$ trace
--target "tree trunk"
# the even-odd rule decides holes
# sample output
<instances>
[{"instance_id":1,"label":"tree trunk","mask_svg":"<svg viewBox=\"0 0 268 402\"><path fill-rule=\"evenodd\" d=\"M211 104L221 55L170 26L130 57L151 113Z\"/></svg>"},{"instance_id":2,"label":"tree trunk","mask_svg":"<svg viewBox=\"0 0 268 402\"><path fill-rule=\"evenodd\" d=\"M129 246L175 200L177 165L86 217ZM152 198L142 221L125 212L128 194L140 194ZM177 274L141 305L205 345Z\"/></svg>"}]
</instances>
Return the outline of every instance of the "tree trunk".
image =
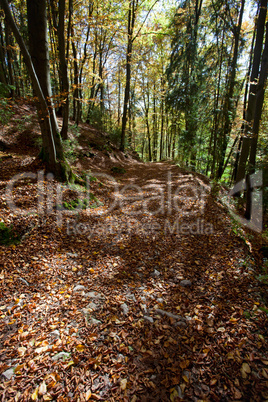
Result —
<instances>
[{"instance_id":1,"label":"tree trunk","mask_svg":"<svg viewBox=\"0 0 268 402\"><path fill-rule=\"evenodd\" d=\"M136 15L136 11L138 0L129 0L128 23L128 41L127 45L126 64L126 81L124 99L124 104L122 120L121 143L120 148L123 152L125 148L125 137L127 120L128 106L130 94L131 67L132 54L133 40L133 33Z\"/></svg>"},{"instance_id":2,"label":"tree trunk","mask_svg":"<svg viewBox=\"0 0 268 402\"><path fill-rule=\"evenodd\" d=\"M7 59L9 78L9 83L13 88L12 87L10 91L10 95L13 99L15 96L14 81L13 64L11 48L9 40L10 40L10 34L9 23L7 19L5 21L5 33L6 47Z\"/></svg>"},{"instance_id":3,"label":"tree trunk","mask_svg":"<svg viewBox=\"0 0 268 402\"><path fill-rule=\"evenodd\" d=\"M69 111L69 85L67 65L65 51L65 34L64 36L65 31L64 27L65 11L65 0L59 0L59 21L57 31L58 36L59 52L59 62L60 72L59 70L61 81L61 91L62 91L61 95L63 106L63 120L61 132L61 136L65 141L68 137L68 133Z\"/></svg>"},{"instance_id":4,"label":"tree trunk","mask_svg":"<svg viewBox=\"0 0 268 402\"><path fill-rule=\"evenodd\" d=\"M249 155L252 131L252 124L256 107L257 92L261 59L263 44L264 33L266 16L267 12L267 0L261 0L259 6L259 12L257 24L256 29L256 37L255 42L253 59L252 66L252 70L250 76L250 85L248 101L247 110L245 114L245 121L246 119L244 137L242 141L242 148L235 177L235 182L237 183L245 177L247 160Z\"/></svg>"},{"instance_id":5,"label":"tree trunk","mask_svg":"<svg viewBox=\"0 0 268 402\"><path fill-rule=\"evenodd\" d=\"M220 153L219 168L218 166L217 178L220 179L223 173L223 168L224 164L225 156L232 127L233 117L233 109L232 99L234 94L235 84L235 80L237 68L237 64L239 47L240 35L243 17L244 12L245 0L242 0L239 15L238 25L234 27L234 48L232 60L230 68L231 69L229 79L228 86L228 90L226 94L223 108L224 124L222 130L222 136L221 141L222 141Z\"/></svg>"}]
</instances>

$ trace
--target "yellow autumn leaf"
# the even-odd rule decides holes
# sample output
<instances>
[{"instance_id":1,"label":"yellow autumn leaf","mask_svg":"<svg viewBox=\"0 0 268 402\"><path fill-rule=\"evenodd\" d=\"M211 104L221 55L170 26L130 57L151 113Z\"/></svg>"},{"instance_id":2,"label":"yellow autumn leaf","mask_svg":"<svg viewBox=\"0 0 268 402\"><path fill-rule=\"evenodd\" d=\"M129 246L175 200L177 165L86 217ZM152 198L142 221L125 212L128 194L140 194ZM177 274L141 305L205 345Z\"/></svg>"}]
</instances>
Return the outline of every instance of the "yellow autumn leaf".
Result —
<instances>
[{"instance_id":1,"label":"yellow autumn leaf","mask_svg":"<svg viewBox=\"0 0 268 402\"><path fill-rule=\"evenodd\" d=\"M77 271L77 267L72 267L72 271L75 272Z\"/></svg>"},{"instance_id":2,"label":"yellow autumn leaf","mask_svg":"<svg viewBox=\"0 0 268 402\"><path fill-rule=\"evenodd\" d=\"M21 371L24 367L24 364L20 364L22 365L18 365L14 370L14 371L16 374L20 372L20 369Z\"/></svg>"},{"instance_id":3,"label":"yellow autumn leaf","mask_svg":"<svg viewBox=\"0 0 268 402\"><path fill-rule=\"evenodd\" d=\"M87 402L91 397L92 394L90 389L86 392L85 397Z\"/></svg>"},{"instance_id":4,"label":"yellow autumn leaf","mask_svg":"<svg viewBox=\"0 0 268 402\"><path fill-rule=\"evenodd\" d=\"M53 399L51 395L49 394L47 394L43 396L44 401L52 401Z\"/></svg>"},{"instance_id":5,"label":"yellow autumn leaf","mask_svg":"<svg viewBox=\"0 0 268 402\"><path fill-rule=\"evenodd\" d=\"M188 383L189 381L188 377L185 375L182 376L182 377L185 382Z\"/></svg>"},{"instance_id":6,"label":"yellow autumn leaf","mask_svg":"<svg viewBox=\"0 0 268 402\"><path fill-rule=\"evenodd\" d=\"M88 270L92 273L94 273L94 269L92 268L91 268Z\"/></svg>"},{"instance_id":7,"label":"yellow autumn leaf","mask_svg":"<svg viewBox=\"0 0 268 402\"><path fill-rule=\"evenodd\" d=\"M38 391L39 387L37 387L31 396L31 398L33 401L37 400L38 396Z\"/></svg>"},{"instance_id":8,"label":"yellow autumn leaf","mask_svg":"<svg viewBox=\"0 0 268 402\"><path fill-rule=\"evenodd\" d=\"M237 323L238 320L236 318L232 317L230 319L231 324L232 323Z\"/></svg>"},{"instance_id":9,"label":"yellow autumn leaf","mask_svg":"<svg viewBox=\"0 0 268 402\"><path fill-rule=\"evenodd\" d=\"M76 350L79 352L83 352L85 348L85 346L81 344L77 345L76 346Z\"/></svg>"},{"instance_id":10,"label":"yellow autumn leaf","mask_svg":"<svg viewBox=\"0 0 268 402\"><path fill-rule=\"evenodd\" d=\"M120 387L123 392L126 388L127 386L127 379L122 379L120 382Z\"/></svg>"},{"instance_id":11,"label":"yellow autumn leaf","mask_svg":"<svg viewBox=\"0 0 268 402\"><path fill-rule=\"evenodd\" d=\"M175 388L171 390L170 397L171 402L175 402L179 396L179 395L176 389Z\"/></svg>"},{"instance_id":12,"label":"yellow autumn leaf","mask_svg":"<svg viewBox=\"0 0 268 402\"><path fill-rule=\"evenodd\" d=\"M243 378L247 378L247 373L248 375L251 371L250 366L249 367L248 363L243 363L241 369L241 373Z\"/></svg>"}]
</instances>

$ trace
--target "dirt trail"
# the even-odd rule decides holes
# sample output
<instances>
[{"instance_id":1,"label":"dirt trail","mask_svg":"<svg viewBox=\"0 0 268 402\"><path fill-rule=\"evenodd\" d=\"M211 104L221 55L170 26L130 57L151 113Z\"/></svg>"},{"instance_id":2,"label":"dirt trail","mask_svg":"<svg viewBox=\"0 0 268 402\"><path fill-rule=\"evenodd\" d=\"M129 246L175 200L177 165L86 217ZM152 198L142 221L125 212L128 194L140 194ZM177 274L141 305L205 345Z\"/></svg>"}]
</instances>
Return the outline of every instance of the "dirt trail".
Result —
<instances>
[{"instance_id":1,"label":"dirt trail","mask_svg":"<svg viewBox=\"0 0 268 402\"><path fill-rule=\"evenodd\" d=\"M4 401L56 400L61 401L103 400L108 401L228 401L239 400L262 401L267 399L268 360L267 351L267 316L261 309L259 282L255 278L255 266L246 243L233 232L230 219L224 208L212 193L208 180L199 175L187 172L169 163L156 163L146 164L135 161L126 161L120 164L127 172L123 174L112 174L109 163L105 172L109 177L99 177L104 185L92 181L92 191L103 202L103 206L78 212L64 211L41 215L24 215L7 209L5 187L12 173L41 170L37 162L14 157L3 161L1 188L1 215L5 222L25 231L22 242L18 245L0 248L1 312L0 359L1 380L0 393ZM37 182L18 183L14 197L17 206L24 209L37 204ZM52 181L54 197L57 183Z\"/></svg>"}]
</instances>

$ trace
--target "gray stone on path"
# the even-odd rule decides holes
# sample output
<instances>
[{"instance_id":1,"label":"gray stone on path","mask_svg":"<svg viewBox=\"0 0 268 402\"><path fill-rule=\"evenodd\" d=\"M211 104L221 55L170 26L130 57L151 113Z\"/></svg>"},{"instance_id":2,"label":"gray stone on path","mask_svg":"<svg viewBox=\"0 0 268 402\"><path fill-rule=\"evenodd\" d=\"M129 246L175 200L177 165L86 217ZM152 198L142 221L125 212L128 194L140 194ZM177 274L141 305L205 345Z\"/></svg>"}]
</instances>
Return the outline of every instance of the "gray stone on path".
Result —
<instances>
[{"instance_id":1,"label":"gray stone on path","mask_svg":"<svg viewBox=\"0 0 268 402\"><path fill-rule=\"evenodd\" d=\"M185 287L191 287L192 286L192 282L191 281L186 279L187 280L184 280L180 281L180 286Z\"/></svg>"},{"instance_id":2,"label":"gray stone on path","mask_svg":"<svg viewBox=\"0 0 268 402\"><path fill-rule=\"evenodd\" d=\"M96 303L92 302L88 304L86 308L88 311L88 309L92 311L94 311L98 309L98 305Z\"/></svg>"},{"instance_id":3,"label":"gray stone on path","mask_svg":"<svg viewBox=\"0 0 268 402\"><path fill-rule=\"evenodd\" d=\"M9 369L2 373L3 377L4 375L9 381L15 374L15 372L14 371L16 367L13 367Z\"/></svg>"},{"instance_id":4,"label":"gray stone on path","mask_svg":"<svg viewBox=\"0 0 268 402\"><path fill-rule=\"evenodd\" d=\"M187 326L186 322L182 321L179 321L175 323L174 326L177 327L186 328Z\"/></svg>"},{"instance_id":5,"label":"gray stone on path","mask_svg":"<svg viewBox=\"0 0 268 402\"><path fill-rule=\"evenodd\" d=\"M89 292L84 295L84 297L86 297L94 299L104 299L104 295L103 297L100 293L93 291L91 292Z\"/></svg>"},{"instance_id":6,"label":"gray stone on path","mask_svg":"<svg viewBox=\"0 0 268 402\"><path fill-rule=\"evenodd\" d=\"M128 294L126 294L126 298L135 302L137 301L135 295L130 293Z\"/></svg>"},{"instance_id":7,"label":"gray stone on path","mask_svg":"<svg viewBox=\"0 0 268 402\"><path fill-rule=\"evenodd\" d=\"M144 318L143 316L144 320L150 323L153 323L154 321L152 317L148 316L144 316Z\"/></svg>"},{"instance_id":8,"label":"gray stone on path","mask_svg":"<svg viewBox=\"0 0 268 402\"><path fill-rule=\"evenodd\" d=\"M73 293L80 292L86 289L85 286L81 285L77 285L73 288L73 292L75 292Z\"/></svg>"},{"instance_id":9,"label":"gray stone on path","mask_svg":"<svg viewBox=\"0 0 268 402\"><path fill-rule=\"evenodd\" d=\"M124 315L127 316L129 312L129 309L127 305L125 304L127 303L124 303L120 305L120 307Z\"/></svg>"},{"instance_id":10,"label":"gray stone on path","mask_svg":"<svg viewBox=\"0 0 268 402\"><path fill-rule=\"evenodd\" d=\"M162 304L164 300L162 299L164 298L157 298L156 302L157 300L157 303L161 303Z\"/></svg>"},{"instance_id":11,"label":"gray stone on path","mask_svg":"<svg viewBox=\"0 0 268 402\"><path fill-rule=\"evenodd\" d=\"M153 277L159 277L160 275L160 273L156 268L152 274Z\"/></svg>"},{"instance_id":12,"label":"gray stone on path","mask_svg":"<svg viewBox=\"0 0 268 402\"><path fill-rule=\"evenodd\" d=\"M51 332L50 335L52 338L60 338L60 334L59 330L55 330Z\"/></svg>"},{"instance_id":13,"label":"gray stone on path","mask_svg":"<svg viewBox=\"0 0 268 402\"><path fill-rule=\"evenodd\" d=\"M103 323L101 321L96 319L93 317L91 317L90 322L90 323L94 325L99 325Z\"/></svg>"},{"instance_id":14,"label":"gray stone on path","mask_svg":"<svg viewBox=\"0 0 268 402\"><path fill-rule=\"evenodd\" d=\"M185 320L182 316L176 315L173 314L164 310L157 308L154 310L161 315L165 315L176 320L181 321L185 321Z\"/></svg>"},{"instance_id":15,"label":"gray stone on path","mask_svg":"<svg viewBox=\"0 0 268 402\"><path fill-rule=\"evenodd\" d=\"M60 360L60 359L64 361L71 357L71 353L64 352L60 352L58 353L52 357L52 359L53 361Z\"/></svg>"}]
</instances>

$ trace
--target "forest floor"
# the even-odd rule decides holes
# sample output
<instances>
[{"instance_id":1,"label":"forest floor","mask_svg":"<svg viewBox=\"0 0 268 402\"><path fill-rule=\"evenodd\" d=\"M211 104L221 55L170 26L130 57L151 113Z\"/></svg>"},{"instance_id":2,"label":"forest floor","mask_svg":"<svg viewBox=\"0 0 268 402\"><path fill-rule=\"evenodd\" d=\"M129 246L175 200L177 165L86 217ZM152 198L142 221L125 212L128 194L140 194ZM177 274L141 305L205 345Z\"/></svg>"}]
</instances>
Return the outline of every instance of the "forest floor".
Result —
<instances>
[{"instance_id":1,"label":"forest floor","mask_svg":"<svg viewBox=\"0 0 268 402\"><path fill-rule=\"evenodd\" d=\"M225 189L213 187L206 177L182 169L169 163L142 163L130 154L123 154L116 150L101 133L85 125L81 126L80 145L72 165L77 172L91 172L90 191L94 196L83 193L82 199L88 197L88 208L77 210L56 208L61 202L61 193L68 207L81 189L64 190L57 181L46 175L39 160L35 138L40 137L36 120L30 118L20 127L22 116L31 116L31 108L20 106L10 125L6 127L0 139L7 147L1 153L0 200L0 218L7 226L12 225L22 239L16 244L0 247L0 272L1 292L0 315L0 396L2 401L154 401L268 401L268 350L267 285L258 279L264 263L258 251L262 244L261 236L236 226L221 199Z\"/></svg>"}]
</instances>

